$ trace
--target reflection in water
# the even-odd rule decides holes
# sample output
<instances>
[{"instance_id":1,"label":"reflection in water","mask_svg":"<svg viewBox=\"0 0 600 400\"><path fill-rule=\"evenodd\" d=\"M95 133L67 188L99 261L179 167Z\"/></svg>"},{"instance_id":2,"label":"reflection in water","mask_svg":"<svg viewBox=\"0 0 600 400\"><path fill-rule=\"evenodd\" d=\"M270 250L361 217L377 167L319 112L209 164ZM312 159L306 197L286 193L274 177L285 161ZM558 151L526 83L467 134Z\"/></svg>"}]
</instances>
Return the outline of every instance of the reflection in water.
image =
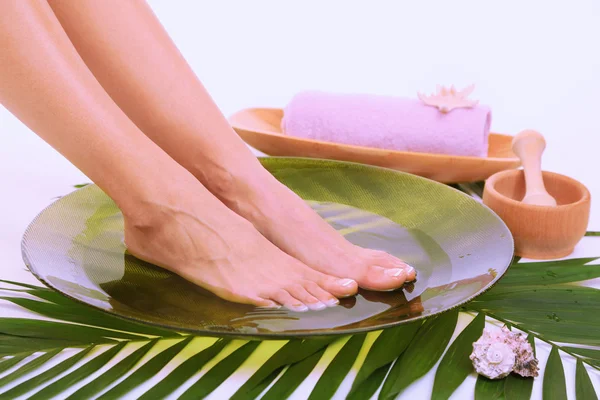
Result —
<instances>
[{"instance_id":1,"label":"reflection in water","mask_svg":"<svg viewBox=\"0 0 600 400\"><path fill-rule=\"evenodd\" d=\"M430 314L472 295L493 280L493 274L484 274L448 284L452 271L452 264L449 257L433 239L419 230L409 230L384 217L341 204L310 202L311 206L327 221L349 240L359 246L386 251L406 261L418 270L418 280L396 291L380 292L362 290L355 296L341 300L340 306L323 310L298 313L284 309L274 310L228 302L170 272L140 260L127 253L122 242L122 217L115 207L101 206L88 218L81 232L75 239L69 253L75 283L51 276L46 277L55 287L89 303L139 320L191 330L195 329L234 334L297 333L321 332L374 327Z\"/></svg>"}]
</instances>

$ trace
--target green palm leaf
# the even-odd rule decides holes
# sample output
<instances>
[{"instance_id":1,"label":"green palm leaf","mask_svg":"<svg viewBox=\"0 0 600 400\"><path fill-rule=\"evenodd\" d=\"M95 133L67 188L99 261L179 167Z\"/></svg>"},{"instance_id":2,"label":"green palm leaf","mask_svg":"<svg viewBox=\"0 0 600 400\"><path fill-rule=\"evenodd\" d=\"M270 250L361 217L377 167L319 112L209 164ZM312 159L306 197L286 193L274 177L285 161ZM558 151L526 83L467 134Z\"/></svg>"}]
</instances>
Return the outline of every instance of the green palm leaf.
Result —
<instances>
[{"instance_id":1,"label":"green palm leaf","mask_svg":"<svg viewBox=\"0 0 600 400\"><path fill-rule=\"evenodd\" d=\"M100 355L94 358L83 366L66 375L39 391L29 398L29 400L41 400L51 398L59 394L68 388L93 374L116 356L127 344L127 342L123 342L112 347Z\"/></svg>"},{"instance_id":2,"label":"green palm leaf","mask_svg":"<svg viewBox=\"0 0 600 400\"><path fill-rule=\"evenodd\" d=\"M570 354L581 356L581 360L585 360L586 363L594 367L600 368L600 348L599 350L584 348L573 347L567 346L562 346L560 349Z\"/></svg>"},{"instance_id":3,"label":"green palm leaf","mask_svg":"<svg viewBox=\"0 0 600 400\"><path fill-rule=\"evenodd\" d=\"M70 368L86 356L95 346L91 346L86 348L55 366L36 376L19 384L6 392L2 393L0 396L0 400L9 400L14 399L30 391L30 390L54 378Z\"/></svg>"},{"instance_id":4,"label":"green palm leaf","mask_svg":"<svg viewBox=\"0 0 600 400\"><path fill-rule=\"evenodd\" d=\"M107 319L105 314L90 308L86 306L77 304L73 302L65 303L47 303L25 298L7 297L0 296L0 299L6 300L18 305L31 311L39 313L47 317L81 324L92 325L96 325L101 324L103 328L111 329L136 333L142 335L169 336L180 336L175 332L131 322L118 318ZM33 294L41 292L29 290L28 293Z\"/></svg>"},{"instance_id":5,"label":"green palm leaf","mask_svg":"<svg viewBox=\"0 0 600 400\"><path fill-rule=\"evenodd\" d=\"M504 398L505 386L505 381L501 380L491 380L484 377L480 375L477 379L475 387L475 400L498 400ZM521 398L530 398L528 396Z\"/></svg>"},{"instance_id":6,"label":"green palm leaf","mask_svg":"<svg viewBox=\"0 0 600 400\"><path fill-rule=\"evenodd\" d=\"M600 318L595 310L600 299L600 290L576 285L578 281L600 277L600 265L589 265L598 258L583 258L558 261L523 263L513 265L506 277L487 293L467 305L468 309L477 310L526 332L530 333L530 341L534 336L552 345L551 354L544 372L544 398L562 398L565 383L564 372L558 351L561 350L575 357L579 363L586 363L596 368L600 365L600 350L577 347L582 345L593 346L600 346L600 336L597 332L600 327ZM507 399L529 397L533 380L511 376L507 378L504 392ZM571 343L578 346L563 345L563 343Z\"/></svg>"},{"instance_id":7,"label":"green palm leaf","mask_svg":"<svg viewBox=\"0 0 600 400\"><path fill-rule=\"evenodd\" d=\"M219 354L223 348L232 341L225 339L220 339L215 341L212 345L196 354L188 359L180 365L171 373L165 378L139 398L139 400L152 400L166 397L178 388L198 371L209 361Z\"/></svg>"},{"instance_id":8,"label":"green palm leaf","mask_svg":"<svg viewBox=\"0 0 600 400\"><path fill-rule=\"evenodd\" d=\"M0 356L7 355L13 355L16 348L21 352L31 353L37 351L42 351L57 348L62 348L84 346L88 343L82 340L70 340L50 339L26 337L3 334L0 334ZM3 363L0 363L0 373L2 369Z\"/></svg>"},{"instance_id":9,"label":"green palm leaf","mask_svg":"<svg viewBox=\"0 0 600 400\"><path fill-rule=\"evenodd\" d=\"M354 363L362 347L367 334L359 334L351 337L336 355L318 381L310 395L309 400L326 399L332 398Z\"/></svg>"},{"instance_id":10,"label":"green palm leaf","mask_svg":"<svg viewBox=\"0 0 600 400\"><path fill-rule=\"evenodd\" d=\"M311 372L319 361L326 349L322 349L309 357L289 367L284 373L262 398L265 400L276 400L285 399L291 395L294 391Z\"/></svg>"},{"instance_id":11,"label":"green palm leaf","mask_svg":"<svg viewBox=\"0 0 600 400\"><path fill-rule=\"evenodd\" d=\"M227 357L221 361L211 369L189 388L185 393L178 398L182 400L202 399L213 391L226 379L233 374L242 363L246 360L259 345L260 341L252 341L243 345Z\"/></svg>"},{"instance_id":12,"label":"green palm leaf","mask_svg":"<svg viewBox=\"0 0 600 400\"><path fill-rule=\"evenodd\" d=\"M107 371L78 390L68 398L74 400L76 399L89 398L97 394L128 372L156 343L159 339L156 339L144 345L129 355Z\"/></svg>"},{"instance_id":13,"label":"green palm leaf","mask_svg":"<svg viewBox=\"0 0 600 400\"><path fill-rule=\"evenodd\" d=\"M245 392L242 397L248 399L257 399L264 392L266 388L270 386L273 381L280 376L281 372L286 368L282 367L275 370L266 378L251 390L249 392Z\"/></svg>"},{"instance_id":14,"label":"green palm leaf","mask_svg":"<svg viewBox=\"0 0 600 400\"><path fill-rule=\"evenodd\" d=\"M437 362L442 355L454 331L457 322L458 312L455 310L447 312L436 317L431 318L422 325L407 349L400 357L394 365L385 381L382 389L379 398L383 400L394 398L413 382L427 373Z\"/></svg>"},{"instance_id":15,"label":"green palm leaf","mask_svg":"<svg viewBox=\"0 0 600 400\"><path fill-rule=\"evenodd\" d=\"M595 392L593 385L585 368L582 362L578 359L576 366L576 395L577 399L597 400L598 398Z\"/></svg>"},{"instance_id":16,"label":"green palm leaf","mask_svg":"<svg viewBox=\"0 0 600 400\"><path fill-rule=\"evenodd\" d=\"M532 286L556 285L562 283L570 283L600 277L600 265L588 265L588 263L596 261L596 257L592 258L583 258L571 259L553 262L542 262L518 263L511 266L510 273L503 278L494 289L495 292L500 292L524 286Z\"/></svg>"},{"instance_id":17,"label":"green palm leaf","mask_svg":"<svg viewBox=\"0 0 600 400\"><path fill-rule=\"evenodd\" d=\"M154 357L122 381L120 383L98 398L104 400L117 399L124 395L134 388L146 381L157 373L193 340L193 336L189 336L163 351Z\"/></svg>"},{"instance_id":18,"label":"green palm leaf","mask_svg":"<svg viewBox=\"0 0 600 400\"><path fill-rule=\"evenodd\" d=\"M31 355L31 353L25 353L27 354L16 355L10 358L3 359L0 363L0 374L16 365L27 357Z\"/></svg>"},{"instance_id":19,"label":"green palm leaf","mask_svg":"<svg viewBox=\"0 0 600 400\"><path fill-rule=\"evenodd\" d=\"M348 395L347 400L355 400L370 399L377 390L381 385L391 368L392 364L391 363L381 367L376 370L364 381L355 389Z\"/></svg>"},{"instance_id":20,"label":"green palm leaf","mask_svg":"<svg viewBox=\"0 0 600 400\"><path fill-rule=\"evenodd\" d=\"M567 399L564 370L560 356L557 348L553 347L549 356L543 378L543 399Z\"/></svg>"},{"instance_id":21,"label":"green palm leaf","mask_svg":"<svg viewBox=\"0 0 600 400\"><path fill-rule=\"evenodd\" d=\"M253 398L248 396L249 392L255 393L254 389L260 385L263 389L277 377L282 369L286 366L301 361L329 345L334 340L330 338L320 338L322 339L304 340L292 340L287 343L265 362L238 390L231 398L231 400L237 400ZM268 381L267 385L264 385L266 379Z\"/></svg>"},{"instance_id":22,"label":"green palm leaf","mask_svg":"<svg viewBox=\"0 0 600 400\"><path fill-rule=\"evenodd\" d=\"M11 373L1 378L0 379L0 387L7 385L24 375L28 373L33 371L60 353L63 349L56 349L44 354L30 361L18 369Z\"/></svg>"},{"instance_id":23,"label":"green palm leaf","mask_svg":"<svg viewBox=\"0 0 600 400\"><path fill-rule=\"evenodd\" d=\"M129 340L139 340L145 338L139 335L113 330L76 324L41 320L37 320L22 318L3 318L0 327L0 332L9 335L33 338L67 340L82 343L115 343L116 339ZM66 324L69 329L64 329Z\"/></svg>"},{"instance_id":24,"label":"green palm leaf","mask_svg":"<svg viewBox=\"0 0 600 400\"><path fill-rule=\"evenodd\" d=\"M418 322L403 325L385 330L379 335L369 350L369 352L354 381L350 393L357 391L364 382L376 371L380 368L386 365L390 366L392 362L404 352L422 324L419 320Z\"/></svg>"},{"instance_id":25,"label":"green palm leaf","mask_svg":"<svg viewBox=\"0 0 600 400\"><path fill-rule=\"evenodd\" d=\"M472 352L473 348L473 344L482 334L485 323L485 318L483 313L479 313L475 318L460 334L454 342L450 346L437 369L434 382L432 399L447 399L466 378L472 372L473 368L469 356Z\"/></svg>"}]
</instances>

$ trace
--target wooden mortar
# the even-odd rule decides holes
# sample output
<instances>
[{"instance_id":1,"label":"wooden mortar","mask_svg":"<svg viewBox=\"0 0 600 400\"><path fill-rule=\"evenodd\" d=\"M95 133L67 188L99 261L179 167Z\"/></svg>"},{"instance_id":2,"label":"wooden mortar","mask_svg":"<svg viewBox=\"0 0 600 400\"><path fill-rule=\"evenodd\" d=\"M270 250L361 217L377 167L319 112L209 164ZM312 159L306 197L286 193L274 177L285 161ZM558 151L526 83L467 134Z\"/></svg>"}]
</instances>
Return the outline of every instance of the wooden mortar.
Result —
<instances>
[{"instance_id":1,"label":"wooden mortar","mask_svg":"<svg viewBox=\"0 0 600 400\"><path fill-rule=\"evenodd\" d=\"M506 224L513 235L515 243L515 254L522 257L534 259L552 259L565 257L572 253L575 246L585 234L589 220L591 197L587 188L577 180L556 173L540 170L541 156L545 144L542 138L536 147L530 140L525 147L523 142L519 143L516 136L514 148L524 145L521 151L514 151L522 158L526 173L522 170L510 170L493 174L486 182L482 201L495 212ZM522 137L527 138L536 137L538 141L541 135L531 131L524 131ZM556 205L544 199L548 194L556 201ZM539 204L528 204L522 201L527 197L527 201Z\"/></svg>"}]
</instances>

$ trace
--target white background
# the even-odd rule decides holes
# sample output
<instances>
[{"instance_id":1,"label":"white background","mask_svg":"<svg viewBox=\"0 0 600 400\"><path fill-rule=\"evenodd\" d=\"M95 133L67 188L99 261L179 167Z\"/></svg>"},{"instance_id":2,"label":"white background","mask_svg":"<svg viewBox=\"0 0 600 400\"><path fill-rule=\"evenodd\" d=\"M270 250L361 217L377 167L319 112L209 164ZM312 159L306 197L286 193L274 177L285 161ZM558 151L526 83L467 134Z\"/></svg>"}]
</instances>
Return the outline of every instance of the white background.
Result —
<instances>
[{"instance_id":1,"label":"white background","mask_svg":"<svg viewBox=\"0 0 600 400\"><path fill-rule=\"evenodd\" d=\"M600 61L600 1L437 1L242 1L181 1L151 0L150 4L184 55L227 116L246 106L283 106L297 91L309 89L343 92L363 92L414 97L417 91L432 92L437 84L464 86L475 82L476 89L472 96L493 109L492 131L513 134L525 128L533 128L545 134L548 143L543 168L568 175L585 183L592 193L593 203L590 230L600 230L600 208L596 207L595 198L600 195L600 180L596 177L599 163ZM69 192L73 184L89 181L86 177L0 106L0 275L4 278L33 281L23 269L20 253L20 238L28 222L56 196Z\"/></svg>"}]
</instances>

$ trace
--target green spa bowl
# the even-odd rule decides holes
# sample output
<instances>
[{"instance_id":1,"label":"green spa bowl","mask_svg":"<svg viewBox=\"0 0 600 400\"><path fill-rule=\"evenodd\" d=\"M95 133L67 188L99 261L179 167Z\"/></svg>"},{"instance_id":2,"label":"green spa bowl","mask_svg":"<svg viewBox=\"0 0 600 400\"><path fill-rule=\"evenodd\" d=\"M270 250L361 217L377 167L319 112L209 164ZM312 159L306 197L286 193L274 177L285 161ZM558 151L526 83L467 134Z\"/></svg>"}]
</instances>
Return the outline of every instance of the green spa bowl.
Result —
<instances>
[{"instance_id":1,"label":"green spa bowl","mask_svg":"<svg viewBox=\"0 0 600 400\"><path fill-rule=\"evenodd\" d=\"M504 223L489 209L471 197L446 185L406 173L353 163L301 158L264 158L260 161L279 180L308 202L317 212L350 241L362 247L383 250L403 259L417 269L418 280L392 292L361 291L354 297L343 299L338 307L300 313L284 310L269 310L225 301L169 272L127 254L123 241L123 218L117 206L95 185L86 186L60 199L42 211L28 227L22 242L23 257L27 266L44 284L77 301L126 319L199 335L236 337L247 339L269 339L350 334L386 328L435 315L462 305L489 289L507 270L513 255L513 238Z\"/></svg>"}]
</instances>

